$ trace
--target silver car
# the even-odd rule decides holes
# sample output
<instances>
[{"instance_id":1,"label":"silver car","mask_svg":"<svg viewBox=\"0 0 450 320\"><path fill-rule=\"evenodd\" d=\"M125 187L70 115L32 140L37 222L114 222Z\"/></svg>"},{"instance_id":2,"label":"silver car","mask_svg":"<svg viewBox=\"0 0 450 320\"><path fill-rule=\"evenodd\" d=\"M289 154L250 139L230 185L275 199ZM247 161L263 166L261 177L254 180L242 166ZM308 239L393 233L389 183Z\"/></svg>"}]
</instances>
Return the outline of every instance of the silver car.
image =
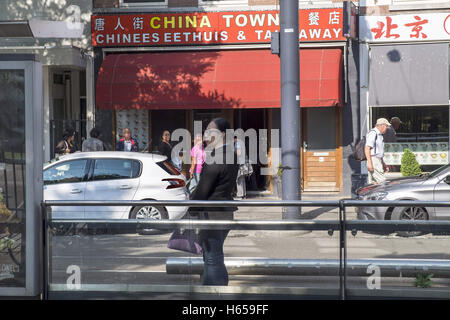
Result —
<instances>
[{"instance_id":1,"label":"silver car","mask_svg":"<svg viewBox=\"0 0 450 320\"><path fill-rule=\"evenodd\" d=\"M450 201L450 164L439 168L435 171L417 176L401 178L387 181L378 185L369 185L361 188L356 191L358 200L389 200L387 201L402 200L435 201ZM357 208L357 216L359 220L446 220L450 219L450 208L445 207L375 207L361 207ZM406 233L403 235L412 235Z\"/></svg>"}]
</instances>

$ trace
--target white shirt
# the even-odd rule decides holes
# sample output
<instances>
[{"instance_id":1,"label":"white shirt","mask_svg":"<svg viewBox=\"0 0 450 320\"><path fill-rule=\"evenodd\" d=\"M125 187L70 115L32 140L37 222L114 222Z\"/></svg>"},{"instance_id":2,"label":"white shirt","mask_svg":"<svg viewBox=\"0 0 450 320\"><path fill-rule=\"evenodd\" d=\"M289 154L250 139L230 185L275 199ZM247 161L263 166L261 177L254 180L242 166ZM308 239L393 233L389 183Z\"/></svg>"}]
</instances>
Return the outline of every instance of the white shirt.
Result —
<instances>
[{"instance_id":1,"label":"white shirt","mask_svg":"<svg viewBox=\"0 0 450 320\"><path fill-rule=\"evenodd\" d=\"M370 147L371 149L371 156L375 156L378 158L383 158L384 154L384 140L383 136L379 130L375 127L366 134L366 143L365 145Z\"/></svg>"},{"instance_id":2,"label":"white shirt","mask_svg":"<svg viewBox=\"0 0 450 320\"><path fill-rule=\"evenodd\" d=\"M132 140L128 141L124 140L124 151L131 151L132 146L131 141Z\"/></svg>"}]
</instances>

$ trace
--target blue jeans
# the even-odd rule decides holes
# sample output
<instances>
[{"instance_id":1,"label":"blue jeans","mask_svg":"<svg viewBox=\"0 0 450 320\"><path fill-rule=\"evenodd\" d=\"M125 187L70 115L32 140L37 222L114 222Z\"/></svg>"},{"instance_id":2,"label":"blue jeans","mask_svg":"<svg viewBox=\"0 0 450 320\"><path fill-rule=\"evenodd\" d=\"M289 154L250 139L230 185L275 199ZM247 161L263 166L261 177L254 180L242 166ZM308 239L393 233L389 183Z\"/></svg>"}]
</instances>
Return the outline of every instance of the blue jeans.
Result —
<instances>
[{"instance_id":1,"label":"blue jeans","mask_svg":"<svg viewBox=\"0 0 450 320\"><path fill-rule=\"evenodd\" d=\"M193 173L191 181L189 185L189 191L192 192L198 184L200 179L200 173Z\"/></svg>"},{"instance_id":2,"label":"blue jeans","mask_svg":"<svg viewBox=\"0 0 450 320\"><path fill-rule=\"evenodd\" d=\"M199 240L203 250L204 271L202 277L202 285L215 285L228 286L228 273L224 263L223 244L230 230L201 230L199 236Z\"/></svg>"}]
</instances>

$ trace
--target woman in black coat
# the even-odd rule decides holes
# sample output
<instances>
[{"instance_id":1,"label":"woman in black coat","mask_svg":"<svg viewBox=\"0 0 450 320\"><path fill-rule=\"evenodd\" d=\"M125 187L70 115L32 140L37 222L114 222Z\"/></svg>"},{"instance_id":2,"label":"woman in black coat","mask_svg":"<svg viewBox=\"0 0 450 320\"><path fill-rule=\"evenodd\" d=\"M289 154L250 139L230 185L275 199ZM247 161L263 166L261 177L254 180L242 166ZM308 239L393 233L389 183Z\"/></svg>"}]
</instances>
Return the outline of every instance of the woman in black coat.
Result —
<instances>
[{"instance_id":1,"label":"woman in black coat","mask_svg":"<svg viewBox=\"0 0 450 320\"><path fill-rule=\"evenodd\" d=\"M63 139L59 142L55 148L55 153L61 155L63 155L73 153L77 151L74 141L76 133L72 128L69 128L64 131L63 135Z\"/></svg>"},{"instance_id":2,"label":"woman in black coat","mask_svg":"<svg viewBox=\"0 0 450 320\"><path fill-rule=\"evenodd\" d=\"M167 156L167 160L171 161L172 146L170 143L170 132L167 130L165 130L162 135L161 138L160 145L159 143L158 149L161 154Z\"/></svg>"},{"instance_id":3,"label":"woman in black coat","mask_svg":"<svg viewBox=\"0 0 450 320\"><path fill-rule=\"evenodd\" d=\"M229 122L222 118L216 118L210 122L205 133L205 139L207 146L205 150L206 154L205 162L203 165L199 183L191 197L192 200L233 200L232 194L235 184L239 166L238 165L235 151L233 146L225 144L225 136L226 130L230 128ZM200 230L199 240L203 250L204 269L202 279L202 285L228 285L228 274L224 262L223 244L230 230ZM199 212L200 217L204 219L219 220L232 220L236 207L198 208L193 210L193 212Z\"/></svg>"}]
</instances>

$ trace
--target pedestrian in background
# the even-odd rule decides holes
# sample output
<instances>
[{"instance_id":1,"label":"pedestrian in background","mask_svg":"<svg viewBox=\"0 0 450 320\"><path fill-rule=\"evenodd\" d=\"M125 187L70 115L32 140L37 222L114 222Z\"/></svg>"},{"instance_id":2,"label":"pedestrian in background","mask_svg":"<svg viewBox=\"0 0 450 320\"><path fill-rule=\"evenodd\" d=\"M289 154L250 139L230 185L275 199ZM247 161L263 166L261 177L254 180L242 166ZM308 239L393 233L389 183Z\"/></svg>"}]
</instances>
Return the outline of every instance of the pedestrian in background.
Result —
<instances>
[{"instance_id":1,"label":"pedestrian in background","mask_svg":"<svg viewBox=\"0 0 450 320\"><path fill-rule=\"evenodd\" d=\"M234 146L236 151L239 167L239 169L236 181L236 197L240 199L245 199L246 197L246 180L247 174L246 169L248 168L246 165L246 161L245 146L243 142L235 137L234 140Z\"/></svg>"},{"instance_id":2,"label":"pedestrian in background","mask_svg":"<svg viewBox=\"0 0 450 320\"><path fill-rule=\"evenodd\" d=\"M389 172L389 167L385 164L383 159L384 155L384 142L383 135L386 131L390 124L388 120L384 118L379 118L376 123L376 126L368 132L366 136L365 153L367 161L369 183L381 183L386 180L385 176L385 172Z\"/></svg>"},{"instance_id":3,"label":"pedestrian in background","mask_svg":"<svg viewBox=\"0 0 450 320\"><path fill-rule=\"evenodd\" d=\"M76 133L74 129L70 128L68 128L64 131L63 136L63 138L57 145L55 149L55 153L61 155L69 154L72 153L76 152L76 147L74 142L75 136Z\"/></svg>"},{"instance_id":4,"label":"pedestrian in background","mask_svg":"<svg viewBox=\"0 0 450 320\"><path fill-rule=\"evenodd\" d=\"M84 152L97 151L104 151L104 147L103 142L99 139L100 135L100 131L95 127L91 129L90 134L90 138L87 139L83 142L82 147L82 151Z\"/></svg>"},{"instance_id":5,"label":"pedestrian in background","mask_svg":"<svg viewBox=\"0 0 450 320\"><path fill-rule=\"evenodd\" d=\"M191 197L192 200L233 200L232 193L236 180L238 169L237 158L233 147L225 145L225 140L226 130L231 128L228 121L222 118L216 118L210 122L205 132L204 140L207 142L205 163L203 164L199 182ZM200 230L199 239L203 252L204 270L203 268L202 285L228 285L228 273L224 261L223 244L230 230ZM236 207L214 207L210 208L192 208L192 214L197 213L202 219L221 220L232 220ZM214 162L211 160L219 157L223 157L221 161ZM227 163L226 159L234 159L233 163ZM207 153L211 150L211 154Z\"/></svg>"},{"instance_id":6,"label":"pedestrian in background","mask_svg":"<svg viewBox=\"0 0 450 320\"><path fill-rule=\"evenodd\" d=\"M390 123L391 125L387 127L386 131L383 135L384 142L397 142L397 131L402 123L399 117L392 117Z\"/></svg>"},{"instance_id":7,"label":"pedestrian in background","mask_svg":"<svg viewBox=\"0 0 450 320\"><path fill-rule=\"evenodd\" d=\"M134 139L132 137L131 130L128 128L124 128L122 134L123 132L123 138L120 139L116 146L116 151L125 151L138 152L139 150L138 142Z\"/></svg>"},{"instance_id":8,"label":"pedestrian in background","mask_svg":"<svg viewBox=\"0 0 450 320\"><path fill-rule=\"evenodd\" d=\"M203 164L205 161L205 152L203 144L202 134L197 134L194 139L194 145L190 152L191 158L191 166L189 170L191 181L190 180L189 190L192 192L198 184Z\"/></svg>"},{"instance_id":9,"label":"pedestrian in background","mask_svg":"<svg viewBox=\"0 0 450 320\"><path fill-rule=\"evenodd\" d=\"M169 131L168 130L164 130L161 137L161 140L158 147L160 154L165 155L170 162L172 159L171 152L172 154L172 146L170 143L170 138L171 136Z\"/></svg>"}]
</instances>

